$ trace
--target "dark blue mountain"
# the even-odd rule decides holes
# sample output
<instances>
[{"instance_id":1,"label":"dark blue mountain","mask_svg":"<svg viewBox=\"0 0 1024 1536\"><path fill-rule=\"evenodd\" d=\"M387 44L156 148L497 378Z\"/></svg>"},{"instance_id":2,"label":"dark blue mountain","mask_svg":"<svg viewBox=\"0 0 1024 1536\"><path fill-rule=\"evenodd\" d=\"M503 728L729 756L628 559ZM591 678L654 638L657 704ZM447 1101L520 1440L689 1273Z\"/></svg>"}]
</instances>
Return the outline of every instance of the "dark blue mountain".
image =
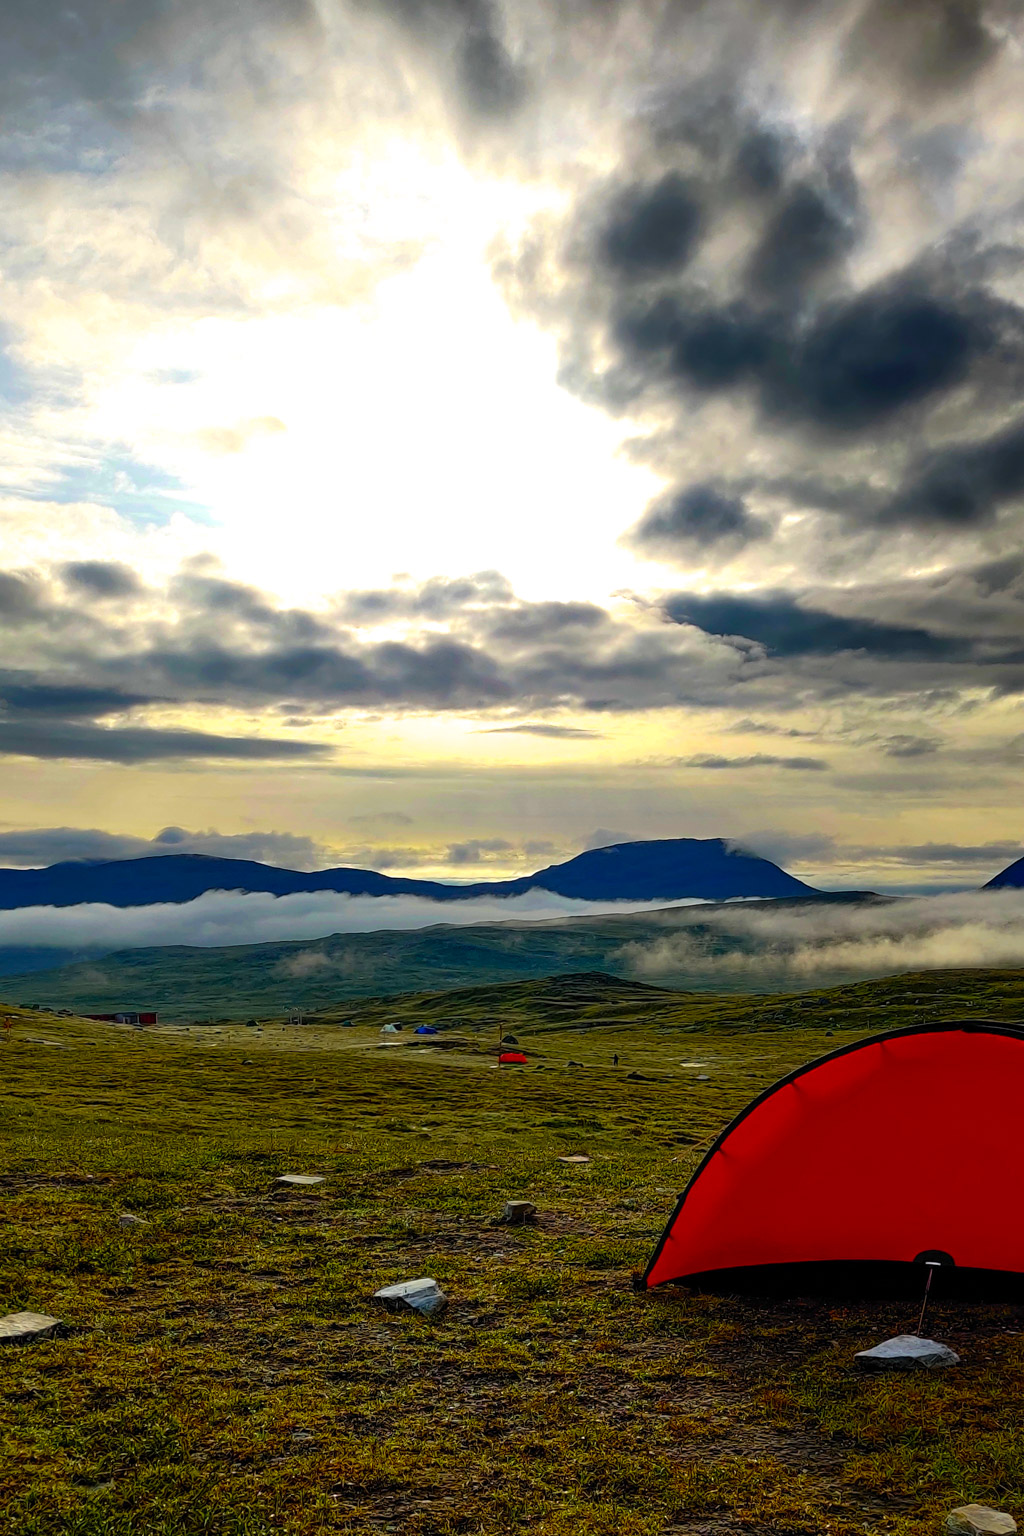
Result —
<instances>
[{"instance_id":1,"label":"dark blue mountain","mask_svg":"<svg viewBox=\"0 0 1024 1536\"><path fill-rule=\"evenodd\" d=\"M302 873L254 862L197 855L163 855L123 861L69 862L34 870L0 869L0 911L35 906L67 907L83 903L106 903L120 908L189 901L209 891L265 892L274 895L328 891L374 896L417 895L439 902L460 901L482 896L511 896L541 889L580 900L654 901L693 898L717 900L744 897L791 897L818 893L764 858L748 853L721 839L672 839L627 843L588 851L570 860L517 879L458 885L388 876L369 870L344 868Z\"/></svg>"},{"instance_id":2,"label":"dark blue mountain","mask_svg":"<svg viewBox=\"0 0 1024 1536\"><path fill-rule=\"evenodd\" d=\"M538 888L581 900L652 900L694 897L717 900L745 897L789 897L818 894L815 890L762 857L748 852L723 839L669 839L619 844L587 851L564 863L551 866L512 884L522 891Z\"/></svg>"},{"instance_id":3,"label":"dark blue mountain","mask_svg":"<svg viewBox=\"0 0 1024 1536\"><path fill-rule=\"evenodd\" d=\"M1024 888L1024 856L1009 866L987 882L983 889L1016 888Z\"/></svg>"}]
</instances>

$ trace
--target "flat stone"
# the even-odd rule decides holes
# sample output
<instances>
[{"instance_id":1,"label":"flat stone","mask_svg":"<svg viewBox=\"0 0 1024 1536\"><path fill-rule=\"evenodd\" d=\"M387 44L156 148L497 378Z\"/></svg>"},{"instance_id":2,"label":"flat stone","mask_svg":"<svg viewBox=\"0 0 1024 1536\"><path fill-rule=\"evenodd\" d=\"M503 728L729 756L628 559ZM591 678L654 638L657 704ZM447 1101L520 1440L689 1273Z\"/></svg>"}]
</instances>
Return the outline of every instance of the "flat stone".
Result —
<instances>
[{"instance_id":1,"label":"flat stone","mask_svg":"<svg viewBox=\"0 0 1024 1536\"><path fill-rule=\"evenodd\" d=\"M590 1163L591 1159L587 1155L579 1154L572 1154L570 1155L558 1156L556 1160L564 1164L585 1164Z\"/></svg>"},{"instance_id":2,"label":"flat stone","mask_svg":"<svg viewBox=\"0 0 1024 1536\"><path fill-rule=\"evenodd\" d=\"M274 1182L278 1184L293 1187L302 1187L315 1186L326 1182L326 1176L315 1175L287 1174L278 1177Z\"/></svg>"},{"instance_id":3,"label":"flat stone","mask_svg":"<svg viewBox=\"0 0 1024 1536\"><path fill-rule=\"evenodd\" d=\"M431 1316L443 1310L447 1303L447 1298L433 1278L423 1277L418 1279L385 1287L374 1293L374 1298L390 1311L414 1310L425 1316Z\"/></svg>"},{"instance_id":4,"label":"flat stone","mask_svg":"<svg viewBox=\"0 0 1024 1536\"><path fill-rule=\"evenodd\" d=\"M946 1346L914 1335L902 1335L885 1341L871 1349L860 1352L855 1356L856 1363L862 1369L870 1371L924 1369L932 1369L959 1364L961 1358Z\"/></svg>"},{"instance_id":5,"label":"flat stone","mask_svg":"<svg viewBox=\"0 0 1024 1536\"><path fill-rule=\"evenodd\" d=\"M49 1316L26 1311L22 1311L0 1318L0 1344L11 1343L25 1343L48 1337L60 1326L60 1320Z\"/></svg>"},{"instance_id":6,"label":"flat stone","mask_svg":"<svg viewBox=\"0 0 1024 1536\"><path fill-rule=\"evenodd\" d=\"M118 1220L120 1228L127 1229L149 1226L149 1222L145 1219L133 1213L123 1212L119 1216Z\"/></svg>"},{"instance_id":7,"label":"flat stone","mask_svg":"<svg viewBox=\"0 0 1024 1536\"><path fill-rule=\"evenodd\" d=\"M1017 1523L1010 1514L979 1504L971 1504L955 1508L947 1517L943 1529L952 1536L1010 1536L1017 1531Z\"/></svg>"}]
</instances>

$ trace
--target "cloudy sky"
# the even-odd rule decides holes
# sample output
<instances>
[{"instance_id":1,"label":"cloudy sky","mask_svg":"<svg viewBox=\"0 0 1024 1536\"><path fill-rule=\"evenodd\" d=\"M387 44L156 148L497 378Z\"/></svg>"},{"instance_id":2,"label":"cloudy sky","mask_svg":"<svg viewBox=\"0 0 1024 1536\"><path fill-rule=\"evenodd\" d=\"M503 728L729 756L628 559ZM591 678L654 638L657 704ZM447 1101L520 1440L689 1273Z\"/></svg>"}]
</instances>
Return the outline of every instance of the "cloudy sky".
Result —
<instances>
[{"instance_id":1,"label":"cloudy sky","mask_svg":"<svg viewBox=\"0 0 1024 1536\"><path fill-rule=\"evenodd\" d=\"M0 864L183 850L234 853L302 867L345 861L463 877L519 871L621 837L731 836L823 884L921 888L976 884L1020 854L1024 717L1024 22L1020 0L390 0L87 0L57 10L6 0L0 86L0 527Z\"/></svg>"}]
</instances>

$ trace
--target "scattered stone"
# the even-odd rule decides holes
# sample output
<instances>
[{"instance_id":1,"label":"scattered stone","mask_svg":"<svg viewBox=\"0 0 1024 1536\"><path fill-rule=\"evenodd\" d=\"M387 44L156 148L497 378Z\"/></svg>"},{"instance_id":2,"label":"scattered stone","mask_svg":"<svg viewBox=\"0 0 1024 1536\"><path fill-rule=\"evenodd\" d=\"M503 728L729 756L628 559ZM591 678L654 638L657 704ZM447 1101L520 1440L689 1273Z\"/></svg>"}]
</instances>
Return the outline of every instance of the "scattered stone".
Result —
<instances>
[{"instance_id":1,"label":"scattered stone","mask_svg":"<svg viewBox=\"0 0 1024 1536\"><path fill-rule=\"evenodd\" d=\"M127 1229L149 1226L148 1220L130 1212L122 1212L119 1216L118 1221L120 1228Z\"/></svg>"},{"instance_id":2,"label":"scattered stone","mask_svg":"<svg viewBox=\"0 0 1024 1536\"><path fill-rule=\"evenodd\" d=\"M532 1202L524 1200L514 1200L506 1203L503 1213L495 1219L494 1225L503 1224L509 1226L522 1226L533 1222L537 1214L537 1208Z\"/></svg>"},{"instance_id":3,"label":"scattered stone","mask_svg":"<svg viewBox=\"0 0 1024 1536\"><path fill-rule=\"evenodd\" d=\"M971 1504L955 1508L946 1518L944 1530L952 1536L1010 1536L1017 1531L1017 1523L1011 1515L980 1504Z\"/></svg>"},{"instance_id":4,"label":"scattered stone","mask_svg":"<svg viewBox=\"0 0 1024 1536\"><path fill-rule=\"evenodd\" d=\"M885 1341L871 1349L859 1352L855 1357L857 1365L862 1369L870 1371L924 1369L934 1369L960 1363L960 1357L946 1346L914 1335L902 1335Z\"/></svg>"},{"instance_id":5,"label":"scattered stone","mask_svg":"<svg viewBox=\"0 0 1024 1536\"><path fill-rule=\"evenodd\" d=\"M653 1080L635 1071L634 1071L627 1074L626 1080L631 1081L648 1082Z\"/></svg>"},{"instance_id":6,"label":"scattered stone","mask_svg":"<svg viewBox=\"0 0 1024 1536\"><path fill-rule=\"evenodd\" d=\"M319 1185L326 1182L326 1176L318 1175L287 1174L278 1177L275 1181L277 1185L306 1187Z\"/></svg>"},{"instance_id":7,"label":"scattered stone","mask_svg":"<svg viewBox=\"0 0 1024 1536\"><path fill-rule=\"evenodd\" d=\"M0 1344L17 1343L26 1343L49 1337L60 1325L59 1319L27 1311L22 1311L0 1318Z\"/></svg>"},{"instance_id":8,"label":"scattered stone","mask_svg":"<svg viewBox=\"0 0 1024 1536\"><path fill-rule=\"evenodd\" d=\"M588 1155L578 1154L564 1155L558 1156L556 1160L564 1164L588 1164L591 1160Z\"/></svg>"},{"instance_id":9,"label":"scattered stone","mask_svg":"<svg viewBox=\"0 0 1024 1536\"><path fill-rule=\"evenodd\" d=\"M447 1298L432 1278L425 1277L411 1281L404 1282L385 1287L374 1293L374 1299L382 1303L388 1311L396 1312L406 1310L413 1310L425 1316L432 1316L440 1312L447 1304Z\"/></svg>"}]
</instances>

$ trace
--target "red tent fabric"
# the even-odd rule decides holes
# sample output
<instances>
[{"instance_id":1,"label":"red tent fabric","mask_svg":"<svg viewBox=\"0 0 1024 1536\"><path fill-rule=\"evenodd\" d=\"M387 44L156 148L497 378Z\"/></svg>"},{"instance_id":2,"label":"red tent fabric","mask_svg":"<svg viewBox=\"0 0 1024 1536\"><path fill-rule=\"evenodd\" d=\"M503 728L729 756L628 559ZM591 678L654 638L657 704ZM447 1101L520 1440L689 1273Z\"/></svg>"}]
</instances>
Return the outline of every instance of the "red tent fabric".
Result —
<instances>
[{"instance_id":1,"label":"red tent fabric","mask_svg":"<svg viewBox=\"0 0 1024 1536\"><path fill-rule=\"evenodd\" d=\"M503 1052L499 1057L499 1064L527 1064L528 1059L525 1054L518 1052Z\"/></svg>"},{"instance_id":2,"label":"red tent fabric","mask_svg":"<svg viewBox=\"0 0 1024 1536\"><path fill-rule=\"evenodd\" d=\"M928 1252L973 1270L1024 1272L1024 1139L1019 1130L1024 1103L1024 1034L1007 1025L923 1026L871 1038L839 1050L796 1071L751 1103L715 1142L683 1193L643 1277L647 1287L770 1266L840 1264L908 1264Z\"/></svg>"}]
</instances>

